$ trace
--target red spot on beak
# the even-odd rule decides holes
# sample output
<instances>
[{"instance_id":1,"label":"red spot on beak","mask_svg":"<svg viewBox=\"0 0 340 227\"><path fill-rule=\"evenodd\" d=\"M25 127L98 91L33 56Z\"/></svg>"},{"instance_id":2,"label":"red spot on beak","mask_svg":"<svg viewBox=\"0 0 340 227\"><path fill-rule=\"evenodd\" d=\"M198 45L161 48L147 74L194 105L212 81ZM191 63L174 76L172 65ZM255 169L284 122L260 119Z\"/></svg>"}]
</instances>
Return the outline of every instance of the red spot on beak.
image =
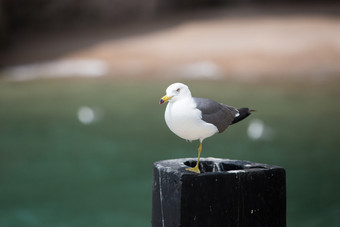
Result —
<instances>
[{"instance_id":1,"label":"red spot on beak","mask_svg":"<svg viewBox=\"0 0 340 227\"><path fill-rule=\"evenodd\" d=\"M164 102L164 100L162 99L160 99L159 104L163 104Z\"/></svg>"}]
</instances>

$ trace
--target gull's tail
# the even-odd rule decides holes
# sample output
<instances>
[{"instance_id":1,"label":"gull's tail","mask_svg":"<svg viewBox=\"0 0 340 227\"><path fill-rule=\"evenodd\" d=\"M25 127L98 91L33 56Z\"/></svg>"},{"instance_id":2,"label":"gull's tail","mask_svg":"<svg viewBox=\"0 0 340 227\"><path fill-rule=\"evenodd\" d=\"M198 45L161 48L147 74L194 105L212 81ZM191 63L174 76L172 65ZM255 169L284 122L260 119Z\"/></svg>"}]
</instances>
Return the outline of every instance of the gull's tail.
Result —
<instances>
[{"instance_id":1,"label":"gull's tail","mask_svg":"<svg viewBox=\"0 0 340 227\"><path fill-rule=\"evenodd\" d=\"M253 112L256 110L252 110L248 108L240 108L239 110L238 108L239 114L239 116L235 117L233 121L232 120L232 124L234 124L244 119L250 115L252 111Z\"/></svg>"}]
</instances>

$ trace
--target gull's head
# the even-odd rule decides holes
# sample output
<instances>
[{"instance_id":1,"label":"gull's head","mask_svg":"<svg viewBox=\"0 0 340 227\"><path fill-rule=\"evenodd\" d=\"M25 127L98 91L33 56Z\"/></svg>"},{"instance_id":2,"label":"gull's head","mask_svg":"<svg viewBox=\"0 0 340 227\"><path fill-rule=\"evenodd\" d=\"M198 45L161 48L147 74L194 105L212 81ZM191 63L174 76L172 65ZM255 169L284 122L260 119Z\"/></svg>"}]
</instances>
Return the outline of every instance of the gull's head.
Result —
<instances>
[{"instance_id":1,"label":"gull's head","mask_svg":"<svg viewBox=\"0 0 340 227\"><path fill-rule=\"evenodd\" d=\"M186 98L191 97L191 93L187 85L180 83L173 83L175 84L171 84L166 90L166 95L161 98L159 102L159 104L162 104L168 101L170 102L174 102L178 100Z\"/></svg>"}]
</instances>

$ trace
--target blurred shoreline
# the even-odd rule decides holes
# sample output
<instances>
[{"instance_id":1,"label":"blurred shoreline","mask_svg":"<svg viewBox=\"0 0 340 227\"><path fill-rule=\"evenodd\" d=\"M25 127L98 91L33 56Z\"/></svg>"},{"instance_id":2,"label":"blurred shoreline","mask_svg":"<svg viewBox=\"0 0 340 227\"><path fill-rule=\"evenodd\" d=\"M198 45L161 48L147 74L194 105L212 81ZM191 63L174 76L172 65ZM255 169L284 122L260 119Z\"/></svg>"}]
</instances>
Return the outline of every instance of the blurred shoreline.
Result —
<instances>
[{"instance_id":1,"label":"blurred shoreline","mask_svg":"<svg viewBox=\"0 0 340 227\"><path fill-rule=\"evenodd\" d=\"M217 79L256 80L260 78L308 78L319 81L337 78L340 76L340 12L340 4L313 4L306 7L299 5L291 8L287 5L234 7L230 8L185 10L159 15L156 20L150 18L137 21L132 21L121 24L104 24L100 26L82 26L72 29L67 27L47 30L31 31L23 29L12 39L0 56L1 76L19 78L18 72L29 74L27 78L58 77L61 70L51 68L58 67L66 62L84 62L95 61L101 73L92 71L94 76L108 76L116 78L137 78L142 77L157 78L200 79ZM64 68L62 76L81 76L84 71L82 65L78 64L79 70L74 67L68 72ZM101 62L99 68L97 62Z\"/></svg>"}]
</instances>

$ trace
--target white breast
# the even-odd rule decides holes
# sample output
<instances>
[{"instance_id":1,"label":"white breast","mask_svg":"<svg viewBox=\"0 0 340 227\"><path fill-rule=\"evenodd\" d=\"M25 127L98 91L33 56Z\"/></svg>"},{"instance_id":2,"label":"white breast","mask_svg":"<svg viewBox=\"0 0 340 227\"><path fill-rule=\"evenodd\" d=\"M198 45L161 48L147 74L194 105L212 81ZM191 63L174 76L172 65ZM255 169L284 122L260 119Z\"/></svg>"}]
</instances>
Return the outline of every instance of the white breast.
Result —
<instances>
[{"instance_id":1,"label":"white breast","mask_svg":"<svg viewBox=\"0 0 340 227\"><path fill-rule=\"evenodd\" d=\"M195 140L200 139L202 140L213 135L218 132L217 127L212 124L204 122L201 118L201 111L196 108L196 104L191 99L187 99L179 100L175 102L168 103L165 113L165 120L170 130L178 136L184 139L189 140Z\"/></svg>"}]
</instances>

